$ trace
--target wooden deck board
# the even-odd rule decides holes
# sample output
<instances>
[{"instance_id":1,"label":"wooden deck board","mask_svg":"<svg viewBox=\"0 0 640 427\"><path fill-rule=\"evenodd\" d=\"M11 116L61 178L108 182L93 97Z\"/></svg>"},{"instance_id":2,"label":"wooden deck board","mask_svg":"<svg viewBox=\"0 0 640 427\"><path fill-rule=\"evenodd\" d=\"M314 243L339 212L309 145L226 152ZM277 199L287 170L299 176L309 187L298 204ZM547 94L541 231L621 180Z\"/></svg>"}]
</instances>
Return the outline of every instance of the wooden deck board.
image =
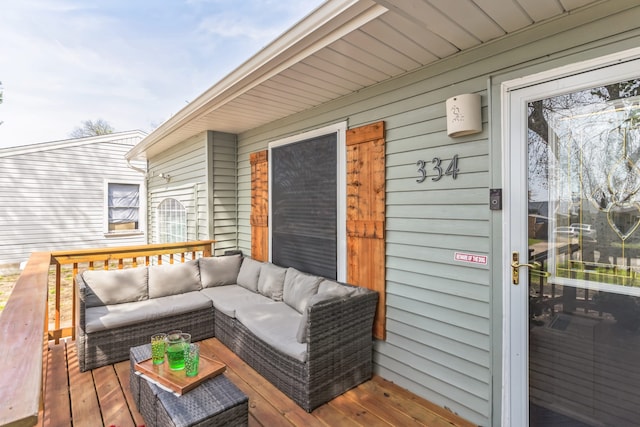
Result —
<instances>
[{"instance_id":1,"label":"wooden deck board","mask_svg":"<svg viewBox=\"0 0 640 427\"><path fill-rule=\"evenodd\" d=\"M145 424L143 417L136 408L130 388L130 365L129 361L124 361L114 365L115 371L122 388L127 404L134 422L137 426L141 426Z\"/></svg>"},{"instance_id":2,"label":"wooden deck board","mask_svg":"<svg viewBox=\"0 0 640 427\"><path fill-rule=\"evenodd\" d=\"M104 421L106 426L130 427L134 427L133 419L131 415L121 386L117 378L113 365L109 365L93 370L94 381L102 415Z\"/></svg>"},{"instance_id":3,"label":"wooden deck board","mask_svg":"<svg viewBox=\"0 0 640 427\"><path fill-rule=\"evenodd\" d=\"M42 385L43 391L43 399L46 398L46 374L48 367L48 360L49 346L48 342L44 339L43 344L42 352L43 351L42 357L43 363L43 381ZM36 427L44 427L44 403L40 405Z\"/></svg>"},{"instance_id":4,"label":"wooden deck board","mask_svg":"<svg viewBox=\"0 0 640 427\"><path fill-rule=\"evenodd\" d=\"M50 425L61 426L71 426L71 421L70 402L68 398L68 391L66 357L65 346L57 346L51 345L47 355L46 370L43 370L46 376L46 380L45 384L46 390L44 406L53 409L46 413L46 420Z\"/></svg>"},{"instance_id":5,"label":"wooden deck board","mask_svg":"<svg viewBox=\"0 0 640 427\"><path fill-rule=\"evenodd\" d=\"M70 397L72 413L72 420L75 426L90 425L98 420L102 420L100 409L91 371L82 373L79 370L77 355L75 349L75 343L72 342L68 347L68 366L70 389ZM45 407L45 412L50 409ZM61 341L61 345L67 344Z\"/></svg>"},{"instance_id":6,"label":"wooden deck board","mask_svg":"<svg viewBox=\"0 0 640 427\"><path fill-rule=\"evenodd\" d=\"M379 377L367 382L309 413L303 410L216 339L201 341L202 351L227 364L226 374L249 398L249 427L294 426L392 426L465 427L473 425L444 409L436 406ZM51 343L45 349L47 356L44 360L44 407L38 425L55 427L67 425L79 427L89 426L106 427L144 426L144 421L135 406L129 388L129 362L125 361L83 373L79 372L74 340L62 340L58 345Z\"/></svg>"},{"instance_id":7,"label":"wooden deck board","mask_svg":"<svg viewBox=\"0 0 640 427\"><path fill-rule=\"evenodd\" d=\"M362 406L367 408L374 415L384 420L391 425L398 426L419 426L423 424L412 418L404 412L396 410L396 408L389 405L388 399L366 391L363 388L359 387L348 391L344 396ZM439 425L434 423L434 427ZM450 426L447 421L447 426ZM436 415L434 419L438 418Z\"/></svg>"}]
</instances>

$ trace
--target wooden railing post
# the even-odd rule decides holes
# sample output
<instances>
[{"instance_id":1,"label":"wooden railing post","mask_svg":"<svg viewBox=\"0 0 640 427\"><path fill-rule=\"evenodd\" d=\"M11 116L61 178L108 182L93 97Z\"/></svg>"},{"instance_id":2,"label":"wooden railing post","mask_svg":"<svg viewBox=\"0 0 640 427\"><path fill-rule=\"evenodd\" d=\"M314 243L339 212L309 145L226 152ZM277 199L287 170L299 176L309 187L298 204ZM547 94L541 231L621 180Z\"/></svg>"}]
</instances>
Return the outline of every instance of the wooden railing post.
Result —
<instances>
[{"instance_id":1,"label":"wooden railing post","mask_svg":"<svg viewBox=\"0 0 640 427\"><path fill-rule=\"evenodd\" d=\"M56 262L55 267L56 272L55 275L55 309L54 326L54 330L60 330L60 318L61 312L60 314L61 296L61 265ZM55 343L58 344L59 342L59 338L57 335L55 338Z\"/></svg>"}]
</instances>

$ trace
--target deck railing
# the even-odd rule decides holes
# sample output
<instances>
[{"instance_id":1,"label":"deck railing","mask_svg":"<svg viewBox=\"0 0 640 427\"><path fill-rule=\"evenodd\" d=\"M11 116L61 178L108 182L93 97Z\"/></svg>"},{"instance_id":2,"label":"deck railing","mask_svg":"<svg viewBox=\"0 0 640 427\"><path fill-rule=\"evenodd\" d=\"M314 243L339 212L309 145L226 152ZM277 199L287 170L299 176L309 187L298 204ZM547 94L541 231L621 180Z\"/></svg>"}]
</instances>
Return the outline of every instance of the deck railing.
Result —
<instances>
[{"instance_id":1,"label":"deck railing","mask_svg":"<svg viewBox=\"0 0 640 427\"><path fill-rule=\"evenodd\" d=\"M48 295L55 300L46 307L53 307L53 323L48 330L48 337L57 343L60 338L70 336L75 338L75 327L76 323L75 314L76 288L75 278L82 269L122 269L126 267L136 267L141 264L146 265L153 264L174 263L177 257L180 263L201 256L211 256L213 240L135 246L104 248L85 250L59 251L51 252L51 265L55 267L55 281ZM72 305L68 314L71 318L70 325L62 325L62 269L66 266L71 268L72 286Z\"/></svg>"},{"instance_id":2,"label":"deck railing","mask_svg":"<svg viewBox=\"0 0 640 427\"><path fill-rule=\"evenodd\" d=\"M141 265L183 262L212 254L213 239L201 241L148 245L33 253L19 277L4 309L0 314L0 335L3 341L0 347L0 366L4 372L0 379L0 426L30 426L37 424L42 395L43 344L50 340L75 335L75 277L83 269L119 269ZM70 267L72 276L71 304L64 305L72 322L67 325L61 325L63 301L61 296L62 282L62 270L64 266ZM53 299L54 318L51 328L48 314L49 298ZM53 285L49 287L50 275L53 276Z\"/></svg>"}]
</instances>

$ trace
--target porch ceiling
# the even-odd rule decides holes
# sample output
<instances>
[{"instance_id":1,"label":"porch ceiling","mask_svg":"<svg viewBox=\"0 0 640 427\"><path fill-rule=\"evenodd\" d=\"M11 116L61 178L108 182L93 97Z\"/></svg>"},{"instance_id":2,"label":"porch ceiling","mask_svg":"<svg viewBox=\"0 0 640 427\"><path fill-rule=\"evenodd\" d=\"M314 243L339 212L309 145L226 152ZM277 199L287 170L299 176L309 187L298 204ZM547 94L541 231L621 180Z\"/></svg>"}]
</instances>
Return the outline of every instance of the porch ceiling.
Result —
<instances>
[{"instance_id":1,"label":"porch ceiling","mask_svg":"<svg viewBox=\"0 0 640 427\"><path fill-rule=\"evenodd\" d=\"M239 133L314 107L461 52L543 21L557 17L600 0L329 0L222 80L218 82L154 131L128 153L127 158L149 158L190 137L206 130Z\"/></svg>"}]
</instances>

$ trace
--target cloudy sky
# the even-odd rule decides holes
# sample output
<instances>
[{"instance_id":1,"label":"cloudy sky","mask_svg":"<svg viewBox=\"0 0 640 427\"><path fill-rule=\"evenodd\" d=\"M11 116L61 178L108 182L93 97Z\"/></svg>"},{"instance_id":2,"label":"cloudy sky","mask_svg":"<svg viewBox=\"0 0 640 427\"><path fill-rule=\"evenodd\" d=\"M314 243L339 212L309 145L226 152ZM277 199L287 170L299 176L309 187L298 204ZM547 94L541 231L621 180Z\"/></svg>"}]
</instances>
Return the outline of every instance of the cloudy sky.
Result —
<instances>
[{"instance_id":1,"label":"cloudy sky","mask_svg":"<svg viewBox=\"0 0 640 427\"><path fill-rule=\"evenodd\" d=\"M118 131L140 129L148 132L170 117L321 4L321 0L20 0L3 3L0 15L0 77L3 99L0 111L0 148L35 143L68 139L70 132L87 120L105 119Z\"/></svg>"}]
</instances>

